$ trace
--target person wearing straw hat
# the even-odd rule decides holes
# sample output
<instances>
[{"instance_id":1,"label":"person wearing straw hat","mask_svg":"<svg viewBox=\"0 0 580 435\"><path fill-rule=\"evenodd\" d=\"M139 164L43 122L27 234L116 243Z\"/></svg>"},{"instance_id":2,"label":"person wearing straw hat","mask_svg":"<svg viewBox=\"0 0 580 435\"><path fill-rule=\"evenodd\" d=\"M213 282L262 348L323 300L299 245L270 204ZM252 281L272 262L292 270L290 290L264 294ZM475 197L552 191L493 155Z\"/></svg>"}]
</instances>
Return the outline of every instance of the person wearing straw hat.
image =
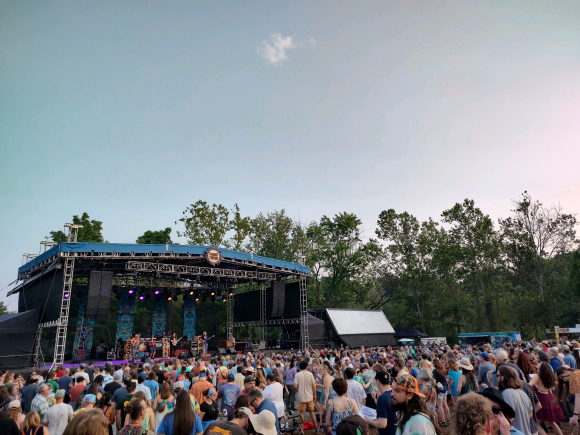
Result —
<instances>
[{"instance_id":1,"label":"person wearing straw hat","mask_svg":"<svg viewBox=\"0 0 580 435\"><path fill-rule=\"evenodd\" d=\"M459 378L457 389L460 396L466 394L470 392L478 392L478 383L474 373L474 367L470 362L468 358L463 358L457 362L457 366L462 369L463 373Z\"/></svg>"},{"instance_id":2,"label":"person wearing straw hat","mask_svg":"<svg viewBox=\"0 0 580 435\"><path fill-rule=\"evenodd\" d=\"M392 404L392 409L398 413L397 426L397 435L409 435L413 434L432 435L436 435L435 423L423 400L424 395L419 392L417 380L409 374L399 374L396 378L392 385L393 390L391 394Z\"/></svg>"},{"instance_id":3,"label":"person wearing straw hat","mask_svg":"<svg viewBox=\"0 0 580 435\"><path fill-rule=\"evenodd\" d=\"M271 411L267 410L262 411L257 414L253 414L249 408L243 407L239 409L244 412L249 418L256 433L263 435L277 435L277 431L276 424L277 418Z\"/></svg>"}]
</instances>

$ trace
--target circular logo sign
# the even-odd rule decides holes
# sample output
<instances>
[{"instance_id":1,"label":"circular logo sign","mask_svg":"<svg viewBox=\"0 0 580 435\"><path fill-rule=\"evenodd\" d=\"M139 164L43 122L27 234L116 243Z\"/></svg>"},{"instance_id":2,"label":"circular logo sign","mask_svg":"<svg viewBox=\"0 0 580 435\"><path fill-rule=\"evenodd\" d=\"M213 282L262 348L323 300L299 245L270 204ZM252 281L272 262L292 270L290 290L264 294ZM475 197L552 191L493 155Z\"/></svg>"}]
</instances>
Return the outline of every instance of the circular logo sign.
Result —
<instances>
[{"instance_id":1,"label":"circular logo sign","mask_svg":"<svg viewBox=\"0 0 580 435\"><path fill-rule=\"evenodd\" d=\"M214 248L211 248L206 251L206 259L213 267L221 262L221 256L220 251Z\"/></svg>"}]
</instances>

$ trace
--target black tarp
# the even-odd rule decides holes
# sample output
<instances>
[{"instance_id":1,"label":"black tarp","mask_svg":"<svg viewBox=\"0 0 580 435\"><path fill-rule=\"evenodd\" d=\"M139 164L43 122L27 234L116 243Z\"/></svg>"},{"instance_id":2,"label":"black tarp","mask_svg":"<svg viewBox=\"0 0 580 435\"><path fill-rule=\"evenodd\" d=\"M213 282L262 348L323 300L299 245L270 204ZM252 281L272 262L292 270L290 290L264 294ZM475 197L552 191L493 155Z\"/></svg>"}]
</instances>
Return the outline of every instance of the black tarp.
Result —
<instances>
[{"instance_id":1,"label":"black tarp","mask_svg":"<svg viewBox=\"0 0 580 435\"><path fill-rule=\"evenodd\" d=\"M248 322L260 320L260 290L234 294L234 322ZM299 287L298 283L285 284L285 301L282 316L277 318L289 319L294 318L300 318L300 310ZM273 319L272 315L273 307L273 289L271 286L266 289L266 320Z\"/></svg>"},{"instance_id":2,"label":"black tarp","mask_svg":"<svg viewBox=\"0 0 580 435\"><path fill-rule=\"evenodd\" d=\"M419 331L417 329L410 327L395 327L395 333L394 337L398 339L401 338L424 338L429 337L429 335Z\"/></svg>"},{"instance_id":3,"label":"black tarp","mask_svg":"<svg viewBox=\"0 0 580 435\"><path fill-rule=\"evenodd\" d=\"M29 360L29 356L33 353L35 338L39 322L39 315L37 310L30 310L22 313L5 314L0 316L0 367L21 368L26 366Z\"/></svg>"},{"instance_id":4,"label":"black tarp","mask_svg":"<svg viewBox=\"0 0 580 435\"><path fill-rule=\"evenodd\" d=\"M309 342L311 347L318 348L322 348L326 346L325 333L325 322L322 320L308 313L308 326Z\"/></svg>"},{"instance_id":5,"label":"black tarp","mask_svg":"<svg viewBox=\"0 0 580 435\"><path fill-rule=\"evenodd\" d=\"M32 282L21 290L19 294L19 300L18 311L21 313L30 310L36 309L40 314L40 322L44 323L56 320L60 317L60 311L62 302L63 288L63 272L60 268L42 275L39 279Z\"/></svg>"}]
</instances>

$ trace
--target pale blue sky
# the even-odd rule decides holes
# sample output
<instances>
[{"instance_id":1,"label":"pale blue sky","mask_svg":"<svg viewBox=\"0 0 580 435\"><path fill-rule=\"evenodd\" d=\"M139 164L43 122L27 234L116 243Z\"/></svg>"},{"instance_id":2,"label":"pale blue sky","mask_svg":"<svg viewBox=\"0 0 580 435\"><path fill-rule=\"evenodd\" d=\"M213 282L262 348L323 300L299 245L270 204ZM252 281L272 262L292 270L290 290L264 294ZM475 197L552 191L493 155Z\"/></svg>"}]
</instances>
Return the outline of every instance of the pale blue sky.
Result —
<instances>
[{"instance_id":1,"label":"pale blue sky","mask_svg":"<svg viewBox=\"0 0 580 435\"><path fill-rule=\"evenodd\" d=\"M237 202L246 215L285 207L290 216L307 221L343 211L354 212L363 219L367 236L372 236L379 211L389 208L409 211L420 218L439 217L441 211L468 196L495 218L508 215L512 200L525 190L545 202L560 202L567 211L580 212L580 3L575 1L445 2L330 1L302 2L148 2L144 1L36 2L0 0L0 289L15 279L22 253L38 253L40 240L82 211L104 222L104 235L110 242L132 242L146 230L171 227L186 206L200 198L230 206Z\"/></svg>"}]
</instances>

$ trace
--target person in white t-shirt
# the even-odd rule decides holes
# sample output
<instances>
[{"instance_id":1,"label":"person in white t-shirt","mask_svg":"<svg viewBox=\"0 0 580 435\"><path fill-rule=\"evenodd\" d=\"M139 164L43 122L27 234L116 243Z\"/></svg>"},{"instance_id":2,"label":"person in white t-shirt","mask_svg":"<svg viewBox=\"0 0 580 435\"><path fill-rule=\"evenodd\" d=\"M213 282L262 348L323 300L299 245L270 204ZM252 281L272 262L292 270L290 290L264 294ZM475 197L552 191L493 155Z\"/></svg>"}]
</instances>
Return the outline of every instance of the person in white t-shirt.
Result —
<instances>
[{"instance_id":1,"label":"person in white t-shirt","mask_svg":"<svg viewBox=\"0 0 580 435\"><path fill-rule=\"evenodd\" d=\"M273 402L276 407L278 417L285 416L285 408L283 396L283 385L275 380L275 375L272 373L266 376L267 385L262 392L263 397Z\"/></svg>"},{"instance_id":2,"label":"person in white t-shirt","mask_svg":"<svg viewBox=\"0 0 580 435\"><path fill-rule=\"evenodd\" d=\"M43 418L43 425L47 427L48 431L51 435L62 435L73 414L73 410L71 406L63 402L65 394L65 390L61 389L56 391L55 396L56 403L47 410Z\"/></svg>"}]
</instances>

